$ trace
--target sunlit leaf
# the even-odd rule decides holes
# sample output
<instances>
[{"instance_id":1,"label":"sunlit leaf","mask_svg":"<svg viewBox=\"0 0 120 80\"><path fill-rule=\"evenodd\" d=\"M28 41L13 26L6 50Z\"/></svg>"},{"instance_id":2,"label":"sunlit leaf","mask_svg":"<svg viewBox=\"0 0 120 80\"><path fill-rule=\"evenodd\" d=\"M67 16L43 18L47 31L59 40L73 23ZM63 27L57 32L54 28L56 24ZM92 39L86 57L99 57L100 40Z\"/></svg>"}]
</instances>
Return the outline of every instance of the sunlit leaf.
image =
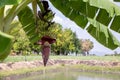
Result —
<instances>
[{"instance_id":1,"label":"sunlit leaf","mask_svg":"<svg viewBox=\"0 0 120 80\"><path fill-rule=\"evenodd\" d=\"M0 31L0 61L4 60L9 54L12 46L12 41L13 37L4 33Z\"/></svg>"},{"instance_id":2,"label":"sunlit leaf","mask_svg":"<svg viewBox=\"0 0 120 80\"><path fill-rule=\"evenodd\" d=\"M92 6L98 7L99 8L104 9L108 12L110 16L111 16L115 15L113 14L120 15L120 7L117 5L111 0L82 0L86 2L87 2Z\"/></svg>"},{"instance_id":3,"label":"sunlit leaf","mask_svg":"<svg viewBox=\"0 0 120 80\"><path fill-rule=\"evenodd\" d=\"M21 11L18 15L19 21L20 21L22 25L24 30L28 36L30 40L30 41L34 43L34 42L38 41L39 37L38 38L38 33L37 35L35 29L36 31L36 26L35 21L32 10L28 7L26 7L22 10Z\"/></svg>"},{"instance_id":4,"label":"sunlit leaf","mask_svg":"<svg viewBox=\"0 0 120 80\"><path fill-rule=\"evenodd\" d=\"M20 3L22 0L0 0L0 8L6 5L12 5Z\"/></svg>"},{"instance_id":5,"label":"sunlit leaf","mask_svg":"<svg viewBox=\"0 0 120 80\"><path fill-rule=\"evenodd\" d=\"M119 23L120 19L120 16L115 16L114 20L110 28L115 31L119 33L120 33L120 21Z\"/></svg>"},{"instance_id":6,"label":"sunlit leaf","mask_svg":"<svg viewBox=\"0 0 120 80\"><path fill-rule=\"evenodd\" d=\"M114 36L107 27L108 26L103 25L98 22L94 21L91 19L89 19L89 20L91 24L88 29L88 32L97 40L102 44L105 46L107 46L108 48L115 49L118 45L119 47L120 43L116 38L115 36L114 38ZM97 28L96 29L96 27L97 27Z\"/></svg>"},{"instance_id":7,"label":"sunlit leaf","mask_svg":"<svg viewBox=\"0 0 120 80\"><path fill-rule=\"evenodd\" d=\"M115 0L113 1L120 2L120 0Z\"/></svg>"},{"instance_id":8,"label":"sunlit leaf","mask_svg":"<svg viewBox=\"0 0 120 80\"><path fill-rule=\"evenodd\" d=\"M111 49L114 49L118 47L119 46L119 42L115 37L109 30L109 28L117 32L120 32L120 24L118 23L120 20L119 16L120 14L120 7L117 5L111 0L63 0L65 1L61 0L62 1L54 0L50 0L53 5L64 14L64 15L72 20L81 27L81 28L86 29L86 26L88 26L88 29L87 29L90 34L97 40L102 44L107 47ZM87 25L88 22L90 22L90 25ZM116 0L118 1L120 0ZM113 23L112 21L113 19Z\"/></svg>"}]
</instances>

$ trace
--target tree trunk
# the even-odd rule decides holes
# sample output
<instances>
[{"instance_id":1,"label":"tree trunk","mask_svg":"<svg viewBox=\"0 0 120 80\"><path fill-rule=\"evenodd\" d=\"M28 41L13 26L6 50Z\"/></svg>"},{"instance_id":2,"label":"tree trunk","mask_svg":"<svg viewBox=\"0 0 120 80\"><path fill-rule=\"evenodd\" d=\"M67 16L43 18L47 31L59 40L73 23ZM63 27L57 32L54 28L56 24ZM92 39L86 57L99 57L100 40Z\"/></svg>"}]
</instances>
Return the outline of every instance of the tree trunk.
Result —
<instances>
[{"instance_id":1,"label":"tree trunk","mask_svg":"<svg viewBox=\"0 0 120 80\"><path fill-rule=\"evenodd\" d=\"M86 53L84 52L82 52L83 56L86 56Z\"/></svg>"},{"instance_id":2,"label":"tree trunk","mask_svg":"<svg viewBox=\"0 0 120 80\"><path fill-rule=\"evenodd\" d=\"M87 56L89 56L89 51L87 51Z\"/></svg>"}]
</instances>

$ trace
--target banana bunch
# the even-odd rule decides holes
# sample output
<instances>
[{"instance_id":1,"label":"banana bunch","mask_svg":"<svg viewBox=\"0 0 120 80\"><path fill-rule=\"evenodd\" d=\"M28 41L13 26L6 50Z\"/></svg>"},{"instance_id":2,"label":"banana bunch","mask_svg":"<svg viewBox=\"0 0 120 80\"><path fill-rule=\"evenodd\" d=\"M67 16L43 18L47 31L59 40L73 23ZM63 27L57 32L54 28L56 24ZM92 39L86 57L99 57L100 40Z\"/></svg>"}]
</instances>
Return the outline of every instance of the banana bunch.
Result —
<instances>
[{"instance_id":1,"label":"banana bunch","mask_svg":"<svg viewBox=\"0 0 120 80\"><path fill-rule=\"evenodd\" d=\"M52 22L52 21L54 17L54 15L52 11L51 10L49 11L45 14L44 14L39 11L38 12L38 16L37 20L36 24L37 22L36 31L39 35L39 37L45 36L45 35L49 36L53 38L55 38L54 32L55 26L56 26L54 22Z\"/></svg>"},{"instance_id":2,"label":"banana bunch","mask_svg":"<svg viewBox=\"0 0 120 80\"><path fill-rule=\"evenodd\" d=\"M49 22L51 22L52 21L54 17L54 13L50 10L47 14L46 12L46 16L45 14L43 18Z\"/></svg>"}]
</instances>

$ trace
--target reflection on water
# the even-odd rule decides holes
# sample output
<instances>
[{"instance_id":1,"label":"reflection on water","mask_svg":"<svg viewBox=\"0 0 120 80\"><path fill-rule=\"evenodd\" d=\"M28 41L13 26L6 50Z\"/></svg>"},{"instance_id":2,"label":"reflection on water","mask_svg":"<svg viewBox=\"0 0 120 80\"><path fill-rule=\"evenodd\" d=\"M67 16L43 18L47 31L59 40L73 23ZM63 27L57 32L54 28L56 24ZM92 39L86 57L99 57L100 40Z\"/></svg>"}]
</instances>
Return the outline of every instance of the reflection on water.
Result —
<instances>
[{"instance_id":1,"label":"reflection on water","mask_svg":"<svg viewBox=\"0 0 120 80\"><path fill-rule=\"evenodd\" d=\"M31 74L24 74L24 77L18 77L18 75L16 79L16 77L12 77L11 75L11 77L7 77L3 79L0 79L1 80L120 80L120 75L119 77L120 74L105 74L101 73L87 72L82 72L78 70L64 69L60 69L58 70L52 70L54 71L46 70L41 71L43 72L38 72Z\"/></svg>"}]
</instances>

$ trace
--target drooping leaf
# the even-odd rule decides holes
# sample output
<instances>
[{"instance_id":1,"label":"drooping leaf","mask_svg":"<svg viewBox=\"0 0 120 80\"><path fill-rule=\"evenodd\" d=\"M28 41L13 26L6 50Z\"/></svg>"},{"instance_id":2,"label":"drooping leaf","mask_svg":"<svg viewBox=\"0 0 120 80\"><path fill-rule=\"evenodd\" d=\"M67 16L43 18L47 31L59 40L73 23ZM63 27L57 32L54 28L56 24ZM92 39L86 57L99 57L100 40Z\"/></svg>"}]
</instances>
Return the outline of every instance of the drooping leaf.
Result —
<instances>
[{"instance_id":1,"label":"drooping leaf","mask_svg":"<svg viewBox=\"0 0 120 80\"><path fill-rule=\"evenodd\" d=\"M2 61L9 55L12 45L12 41L13 37L0 31L0 61Z\"/></svg>"},{"instance_id":2,"label":"drooping leaf","mask_svg":"<svg viewBox=\"0 0 120 80\"><path fill-rule=\"evenodd\" d=\"M119 33L120 33L120 21L119 23L120 19L120 16L115 16L114 20L110 28L115 31Z\"/></svg>"},{"instance_id":3,"label":"drooping leaf","mask_svg":"<svg viewBox=\"0 0 120 80\"><path fill-rule=\"evenodd\" d=\"M95 21L91 19L87 19L89 20L91 24L88 29L88 32L96 39L105 46L109 48L114 49L118 46L120 45L120 43L116 38L116 36L115 38L111 31L107 28L108 27L104 25L99 23L100 22Z\"/></svg>"},{"instance_id":4,"label":"drooping leaf","mask_svg":"<svg viewBox=\"0 0 120 80\"><path fill-rule=\"evenodd\" d=\"M115 0L113 1L120 2L120 0Z\"/></svg>"},{"instance_id":5,"label":"drooping leaf","mask_svg":"<svg viewBox=\"0 0 120 80\"><path fill-rule=\"evenodd\" d=\"M107 11L103 9L100 9L100 11L96 19L97 21L107 26L108 26L111 20L111 16L110 18L109 13L107 13Z\"/></svg>"},{"instance_id":6,"label":"drooping leaf","mask_svg":"<svg viewBox=\"0 0 120 80\"><path fill-rule=\"evenodd\" d=\"M50 0L53 4L53 5L59 9L65 16L70 18L70 19L74 21L80 26L83 28L84 28L87 23L88 22L85 14L86 14L86 8L83 8L86 6L86 2L85 4L82 0L74 0L76 1L72 0L73 1L66 0L62 1L54 0ZM93 12L91 14L95 12L93 10Z\"/></svg>"},{"instance_id":7,"label":"drooping leaf","mask_svg":"<svg viewBox=\"0 0 120 80\"><path fill-rule=\"evenodd\" d=\"M22 0L0 0L0 8L6 5L12 5L20 3Z\"/></svg>"},{"instance_id":8,"label":"drooping leaf","mask_svg":"<svg viewBox=\"0 0 120 80\"><path fill-rule=\"evenodd\" d=\"M113 34L109 28L109 33L115 45L118 45L120 48L120 43L117 39Z\"/></svg>"},{"instance_id":9,"label":"drooping leaf","mask_svg":"<svg viewBox=\"0 0 120 80\"><path fill-rule=\"evenodd\" d=\"M98 8L104 9L108 12L110 16L114 16L114 14L119 15L120 15L120 7L117 5L111 0L84 0L82 1L87 2L92 6L94 6Z\"/></svg>"},{"instance_id":10,"label":"drooping leaf","mask_svg":"<svg viewBox=\"0 0 120 80\"><path fill-rule=\"evenodd\" d=\"M64 14L64 15L72 20L82 28L86 29L86 26L88 26L88 29L87 29L90 34L97 40L102 44L105 46L111 48L109 49L114 49L119 46L119 41L113 36L115 35L110 35L113 33L109 32L109 28L117 32L119 32L120 30L120 24L118 22L120 21L119 17L120 13L120 7L117 5L111 0L60 0L62 1L54 0L50 0L53 5ZM91 25L86 25L89 21ZM114 42L109 42L112 41ZM113 23L112 21L113 19ZM90 19L92 20L89 20Z\"/></svg>"},{"instance_id":11,"label":"drooping leaf","mask_svg":"<svg viewBox=\"0 0 120 80\"><path fill-rule=\"evenodd\" d=\"M30 41L34 43L34 42L38 41L39 38L37 33L36 32L36 26L35 21L32 10L28 7L26 7L22 10L21 11L18 15L19 21L20 21L22 25L24 30L28 36L28 37L30 40Z\"/></svg>"}]
</instances>

